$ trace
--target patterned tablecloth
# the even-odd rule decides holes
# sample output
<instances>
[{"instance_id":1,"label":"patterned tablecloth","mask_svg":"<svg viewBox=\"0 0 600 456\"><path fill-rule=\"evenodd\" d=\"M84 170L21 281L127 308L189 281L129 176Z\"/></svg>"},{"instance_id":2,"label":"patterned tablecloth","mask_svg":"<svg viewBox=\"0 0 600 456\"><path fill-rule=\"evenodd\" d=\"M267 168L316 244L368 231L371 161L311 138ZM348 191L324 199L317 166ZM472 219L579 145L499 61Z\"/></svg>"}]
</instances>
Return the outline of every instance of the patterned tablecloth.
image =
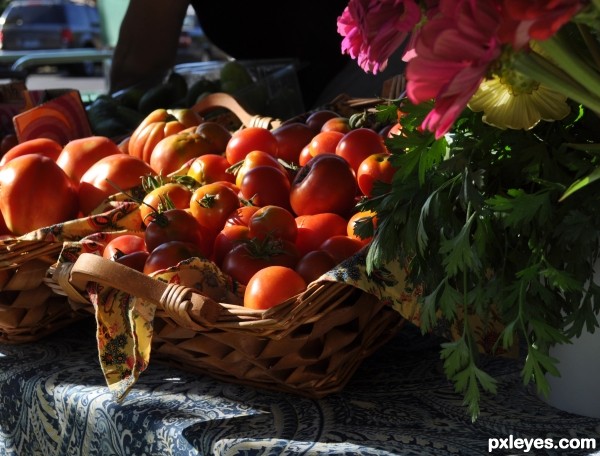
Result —
<instances>
[{"instance_id":1,"label":"patterned tablecloth","mask_svg":"<svg viewBox=\"0 0 600 456\"><path fill-rule=\"evenodd\" d=\"M501 382L497 396L482 398L482 416L472 424L459 397L444 378L435 341L409 328L363 364L343 393L317 400L253 389L193 375L154 363L143 373L133 390L121 404L115 403L107 388L99 366L94 337L93 321L84 321L75 328L68 328L40 343L17 346L0 345L0 455L99 455L147 455L418 455L422 456L511 454L590 455L600 450L600 420L578 416L552 409L521 384L518 363L513 360L493 359L486 361L487 367ZM525 438L595 438L598 446L594 451L541 450L504 452L488 452L488 439L506 439L510 436Z\"/></svg>"}]
</instances>

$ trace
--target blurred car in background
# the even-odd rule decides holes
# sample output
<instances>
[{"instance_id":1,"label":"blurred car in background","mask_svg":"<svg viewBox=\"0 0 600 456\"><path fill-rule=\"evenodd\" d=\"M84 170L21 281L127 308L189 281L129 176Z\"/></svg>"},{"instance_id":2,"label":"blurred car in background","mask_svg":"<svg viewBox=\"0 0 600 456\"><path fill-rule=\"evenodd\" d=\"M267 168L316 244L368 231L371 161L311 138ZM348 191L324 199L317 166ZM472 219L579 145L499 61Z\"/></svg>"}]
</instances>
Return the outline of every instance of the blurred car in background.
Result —
<instances>
[{"instance_id":1,"label":"blurred car in background","mask_svg":"<svg viewBox=\"0 0 600 456\"><path fill-rule=\"evenodd\" d=\"M50 50L76 48L92 48L101 49L103 45L99 14L94 4L81 1L69 0L12 0L0 17L0 49L4 51L19 51ZM96 73L99 65L92 62L77 63L64 66L71 73L81 75L92 75Z\"/></svg>"}]
</instances>

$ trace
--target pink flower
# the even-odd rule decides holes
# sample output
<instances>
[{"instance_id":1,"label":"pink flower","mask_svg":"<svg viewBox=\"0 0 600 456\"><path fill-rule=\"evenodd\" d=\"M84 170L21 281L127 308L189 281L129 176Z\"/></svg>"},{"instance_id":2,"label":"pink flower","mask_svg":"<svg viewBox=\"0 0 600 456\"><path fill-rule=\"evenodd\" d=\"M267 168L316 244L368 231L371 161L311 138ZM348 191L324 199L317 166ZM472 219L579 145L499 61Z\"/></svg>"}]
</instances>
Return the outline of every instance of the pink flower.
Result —
<instances>
[{"instance_id":1,"label":"pink flower","mask_svg":"<svg viewBox=\"0 0 600 456\"><path fill-rule=\"evenodd\" d=\"M337 30L340 35L344 37L341 49L343 54L347 54L358 61L359 66L367 72L376 73L386 68L388 60L393 53L405 40L420 19L421 15L420 9L414 0L350 0L347 6L338 20Z\"/></svg>"},{"instance_id":2,"label":"pink flower","mask_svg":"<svg viewBox=\"0 0 600 456\"><path fill-rule=\"evenodd\" d=\"M500 43L496 36L500 21L499 10L495 0L441 0L438 12L420 30L416 39L413 58L409 60L406 68L407 84L407 96L415 105L435 98L435 106L423 122L423 128L434 131L437 139L447 133L481 83L491 65L501 54Z\"/></svg>"},{"instance_id":3,"label":"pink flower","mask_svg":"<svg viewBox=\"0 0 600 456\"><path fill-rule=\"evenodd\" d=\"M526 46L530 40L545 40L551 37L577 13L585 6L581 0L502 0L502 25L498 32L501 42L510 44L516 49L520 49Z\"/></svg>"}]
</instances>

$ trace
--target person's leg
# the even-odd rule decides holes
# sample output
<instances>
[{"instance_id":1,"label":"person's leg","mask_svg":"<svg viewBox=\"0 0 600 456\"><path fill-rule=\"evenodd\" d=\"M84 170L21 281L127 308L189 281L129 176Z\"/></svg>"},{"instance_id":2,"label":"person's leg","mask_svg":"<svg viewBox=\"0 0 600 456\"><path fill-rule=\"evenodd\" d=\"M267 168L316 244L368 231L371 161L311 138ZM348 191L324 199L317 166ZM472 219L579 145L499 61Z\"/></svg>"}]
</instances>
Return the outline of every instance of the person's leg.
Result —
<instances>
[{"instance_id":1,"label":"person's leg","mask_svg":"<svg viewBox=\"0 0 600 456\"><path fill-rule=\"evenodd\" d=\"M184 17L190 0L130 0L128 8L120 28L119 37L112 60L110 76L110 93L123 89L144 81L154 81L164 76L173 65L175 61L179 38Z\"/></svg>"}]
</instances>

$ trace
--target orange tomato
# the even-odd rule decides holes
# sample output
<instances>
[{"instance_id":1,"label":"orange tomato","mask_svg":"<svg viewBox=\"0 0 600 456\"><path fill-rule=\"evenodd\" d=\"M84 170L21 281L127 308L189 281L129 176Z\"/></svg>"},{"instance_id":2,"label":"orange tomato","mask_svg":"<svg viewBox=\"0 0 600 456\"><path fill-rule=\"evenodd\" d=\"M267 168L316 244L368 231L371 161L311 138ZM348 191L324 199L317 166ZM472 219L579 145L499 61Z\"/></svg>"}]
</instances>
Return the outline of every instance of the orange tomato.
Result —
<instances>
[{"instance_id":1,"label":"orange tomato","mask_svg":"<svg viewBox=\"0 0 600 456\"><path fill-rule=\"evenodd\" d=\"M217 182L210 184L206 184L194 190L190 202L190 212L201 225L215 234L222 230L227 220L234 211L241 206L237 193L228 186L222 183Z\"/></svg>"},{"instance_id":2,"label":"orange tomato","mask_svg":"<svg viewBox=\"0 0 600 456\"><path fill-rule=\"evenodd\" d=\"M180 168L191 160L205 154L211 153L212 147L204 137L196 133L185 131L166 136L157 143L151 152L149 162L150 165L155 172L161 175L168 175Z\"/></svg>"},{"instance_id":3,"label":"orange tomato","mask_svg":"<svg viewBox=\"0 0 600 456\"><path fill-rule=\"evenodd\" d=\"M260 150L276 157L278 149L278 144L277 140L271 131L265 128L257 127L248 127L235 132L227 144L225 152L225 156L230 164L233 165L243 160L249 152L256 150Z\"/></svg>"},{"instance_id":4,"label":"orange tomato","mask_svg":"<svg viewBox=\"0 0 600 456\"><path fill-rule=\"evenodd\" d=\"M33 230L69 220L76 217L78 213L77 190L73 182L53 160L41 154L28 154L13 158L0 169L0 210L10 233L21 235Z\"/></svg>"},{"instance_id":5,"label":"orange tomato","mask_svg":"<svg viewBox=\"0 0 600 456\"><path fill-rule=\"evenodd\" d=\"M235 182L239 188L245 175L249 170L259 166L272 166L287 174L286 168L272 155L266 152L260 150L256 150L248 153L235 173L236 177Z\"/></svg>"},{"instance_id":6,"label":"orange tomato","mask_svg":"<svg viewBox=\"0 0 600 456\"><path fill-rule=\"evenodd\" d=\"M360 211L354 214L349 218L347 226L347 232L346 234L350 237L358 240L365 244L371 241L372 236L365 237L361 237L357 234L355 230L356 224L365 223L370 223L374 231L377 225L377 215L375 212L368 210L365 211Z\"/></svg>"},{"instance_id":7,"label":"orange tomato","mask_svg":"<svg viewBox=\"0 0 600 456\"><path fill-rule=\"evenodd\" d=\"M153 213L157 212L161 212L167 209L167 198L172 203L175 208L181 209L185 209L189 208L192 190L182 184L174 182L168 182L152 190L144 197L139 209L144 223L147 226L154 218Z\"/></svg>"},{"instance_id":8,"label":"orange tomato","mask_svg":"<svg viewBox=\"0 0 600 456\"><path fill-rule=\"evenodd\" d=\"M122 190L129 190L141 184L141 177L149 175L157 175L150 166L142 160L127 154L119 153L102 158L94 164L84 173L79 184L79 207L84 215L88 215L95 209L109 196L113 194L118 193Z\"/></svg>"},{"instance_id":9,"label":"orange tomato","mask_svg":"<svg viewBox=\"0 0 600 456\"><path fill-rule=\"evenodd\" d=\"M228 161L224 156L217 154L204 154L194 159L191 163L188 170L187 175L193 178L200 184L206 184L218 181L228 181L234 184L235 180L235 175L229 171L230 166Z\"/></svg>"},{"instance_id":10,"label":"orange tomato","mask_svg":"<svg viewBox=\"0 0 600 456\"><path fill-rule=\"evenodd\" d=\"M302 276L293 269L285 266L268 266L255 273L249 281L245 290L243 303L245 307L262 310L271 308L302 292L306 289L306 283Z\"/></svg>"},{"instance_id":11,"label":"orange tomato","mask_svg":"<svg viewBox=\"0 0 600 456\"><path fill-rule=\"evenodd\" d=\"M373 186L376 181L382 182L387 184L391 183L396 171L390 160L391 155L387 152L371 154L360 163L356 176L359 188L363 194L368 197L373 197Z\"/></svg>"},{"instance_id":12,"label":"orange tomato","mask_svg":"<svg viewBox=\"0 0 600 456\"><path fill-rule=\"evenodd\" d=\"M142 159L148 164L154 148L159 141L166 137L182 131L187 128L197 126L201 121L200 116L190 109L156 109L146 116L143 120L133 132L129 140L127 148L130 155Z\"/></svg>"},{"instance_id":13,"label":"orange tomato","mask_svg":"<svg viewBox=\"0 0 600 456\"><path fill-rule=\"evenodd\" d=\"M345 134L336 146L335 153L344 158L351 166L356 174L360 165L364 159L374 154L388 153L388 151L383 138L374 130L367 128L357 128Z\"/></svg>"},{"instance_id":14,"label":"orange tomato","mask_svg":"<svg viewBox=\"0 0 600 456\"><path fill-rule=\"evenodd\" d=\"M303 255L313 250L317 250L322 243L328 238L332 236L346 233L348 221L343 217L334 213L321 213L312 215L304 215L296 217L296 222L298 229L296 241L296 245L301 255Z\"/></svg>"},{"instance_id":15,"label":"orange tomato","mask_svg":"<svg viewBox=\"0 0 600 456\"><path fill-rule=\"evenodd\" d=\"M334 117L325 121L321 128L321 131L338 131L343 133L347 133L351 130L349 118L345 117Z\"/></svg>"},{"instance_id":16,"label":"orange tomato","mask_svg":"<svg viewBox=\"0 0 600 456\"><path fill-rule=\"evenodd\" d=\"M108 137L100 136L92 136L72 140L65 145L56 160L57 163L74 182L79 183L83 175L94 163L107 156L122 153L117 144Z\"/></svg>"},{"instance_id":17,"label":"orange tomato","mask_svg":"<svg viewBox=\"0 0 600 456\"><path fill-rule=\"evenodd\" d=\"M308 145L309 152L312 157L322 154L335 154L337 145L344 136L343 132L332 130L327 131L322 131L314 136Z\"/></svg>"},{"instance_id":18,"label":"orange tomato","mask_svg":"<svg viewBox=\"0 0 600 456\"><path fill-rule=\"evenodd\" d=\"M41 138L30 139L16 145L7 151L0 160L0 166L2 166L14 158L20 156L34 153L43 155L55 161L57 159L63 148L58 142L49 138L45 138L41 137Z\"/></svg>"}]
</instances>

